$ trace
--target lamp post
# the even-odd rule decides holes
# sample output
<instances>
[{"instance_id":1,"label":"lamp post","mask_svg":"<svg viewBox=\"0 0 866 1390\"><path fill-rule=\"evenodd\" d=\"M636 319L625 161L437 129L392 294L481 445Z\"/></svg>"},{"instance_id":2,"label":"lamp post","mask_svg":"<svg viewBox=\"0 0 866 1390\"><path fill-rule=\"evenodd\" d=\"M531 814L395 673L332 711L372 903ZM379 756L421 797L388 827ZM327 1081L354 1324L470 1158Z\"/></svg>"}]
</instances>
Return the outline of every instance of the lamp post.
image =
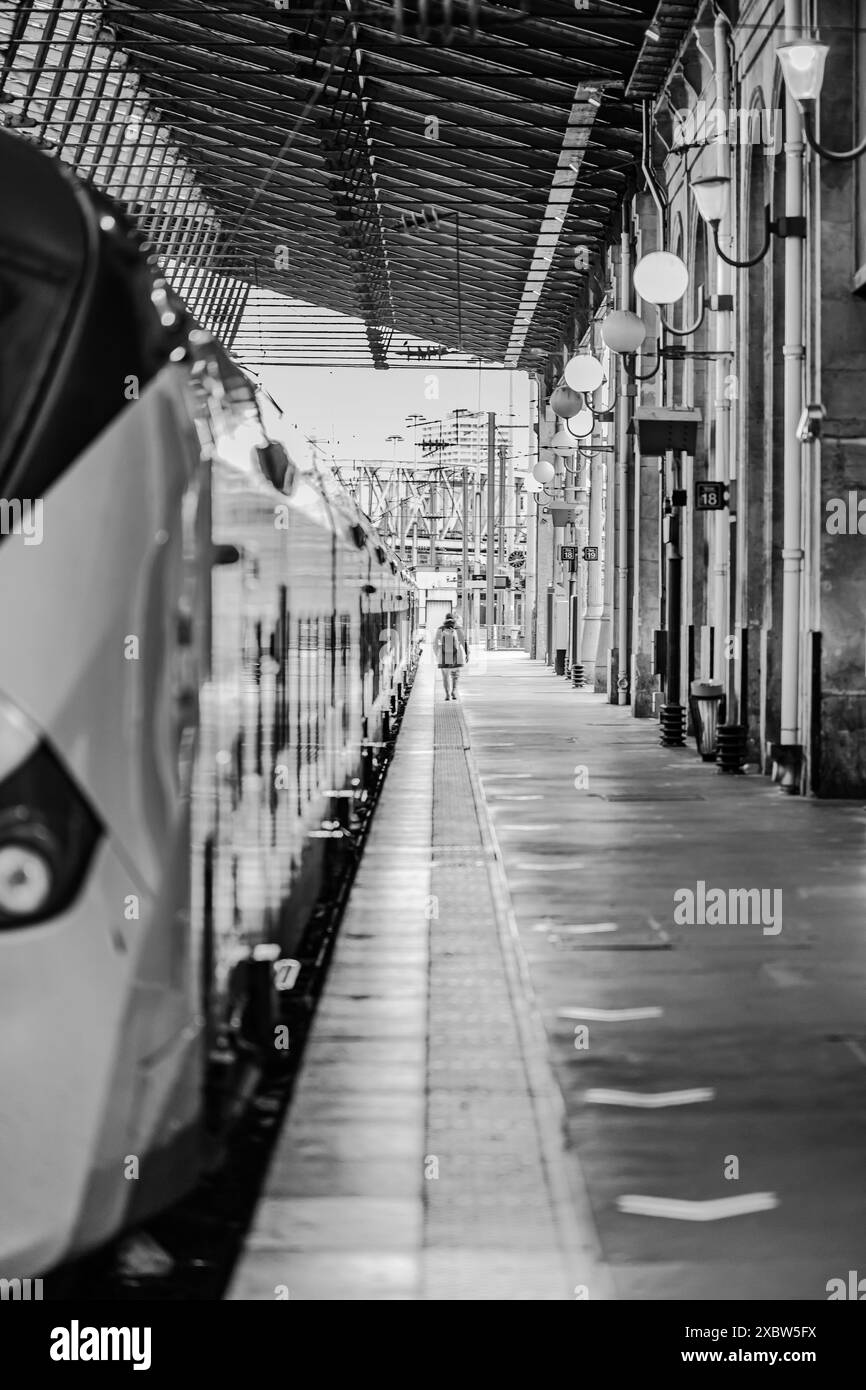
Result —
<instances>
[{"instance_id":1,"label":"lamp post","mask_svg":"<svg viewBox=\"0 0 866 1390\"><path fill-rule=\"evenodd\" d=\"M415 507L413 516L411 548L412 558L412 565L417 571L418 563L418 495L415 477L417 470L417 453L418 445L417 426L424 421L424 416L418 413L411 413L406 418L406 422L413 431L413 491L415 495Z\"/></svg>"},{"instance_id":2,"label":"lamp post","mask_svg":"<svg viewBox=\"0 0 866 1390\"><path fill-rule=\"evenodd\" d=\"M464 461L462 468L462 523L461 528L462 540L462 617L464 628L470 631L472 624L469 612L469 500L468 469ZM456 424L456 442L458 463L460 459L460 417L474 413L467 409L458 407L451 412Z\"/></svg>"},{"instance_id":3,"label":"lamp post","mask_svg":"<svg viewBox=\"0 0 866 1390\"><path fill-rule=\"evenodd\" d=\"M398 536L398 552L402 560L404 556L404 513L405 509L403 499L402 470L397 468L396 473L397 518ZM396 442L403 442L404 436L397 434L393 434L386 437L386 442L392 442L392 456L396 465Z\"/></svg>"}]
</instances>

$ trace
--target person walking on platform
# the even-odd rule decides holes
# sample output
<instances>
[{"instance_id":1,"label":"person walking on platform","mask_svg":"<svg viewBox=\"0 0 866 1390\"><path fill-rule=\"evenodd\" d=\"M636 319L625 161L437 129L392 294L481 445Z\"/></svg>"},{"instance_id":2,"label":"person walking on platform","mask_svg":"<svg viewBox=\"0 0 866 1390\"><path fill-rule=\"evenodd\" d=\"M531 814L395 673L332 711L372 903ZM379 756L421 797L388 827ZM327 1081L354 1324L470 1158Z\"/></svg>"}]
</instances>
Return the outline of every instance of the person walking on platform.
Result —
<instances>
[{"instance_id":1,"label":"person walking on platform","mask_svg":"<svg viewBox=\"0 0 866 1390\"><path fill-rule=\"evenodd\" d=\"M438 664L441 670L446 700L457 700L457 684L461 668L469 662L469 650L464 631L456 622L453 614L448 614L435 634L434 649Z\"/></svg>"}]
</instances>

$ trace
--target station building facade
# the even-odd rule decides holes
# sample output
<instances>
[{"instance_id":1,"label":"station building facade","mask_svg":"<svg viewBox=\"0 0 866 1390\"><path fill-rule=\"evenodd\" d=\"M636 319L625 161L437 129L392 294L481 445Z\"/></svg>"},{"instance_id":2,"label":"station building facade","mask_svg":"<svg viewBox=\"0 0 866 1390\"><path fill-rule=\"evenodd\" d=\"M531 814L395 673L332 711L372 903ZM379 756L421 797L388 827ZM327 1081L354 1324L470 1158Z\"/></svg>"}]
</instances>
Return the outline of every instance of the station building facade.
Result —
<instances>
[{"instance_id":1,"label":"station building facade","mask_svg":"<svg viewBox=\"0 0 866 1390\"><path fill-rule=\"evenodd\" d=\"M758 767L787 791L842 798L866 795L866 161L821 158L804 137L802 111L786 90L775 51L782 43L812 34L829 46L817 137L825 150L849 151L866 131L866 5L860 0L754 2L736 8L698 3L684 25L683 7L660 3L653 29L668 45L672 59L663 74L649 38L630 85L644 109L645 155L587 280L562 357L537 379L539 457L552 461L556 476L530 503L534 624L527 624L530 649L641 717L659 718L664 742L695 733L694 685L723 694L722 718L738 763ZM561 424L549 401L574 353L596 355L607 379L593 397L592 435L561 451ZM675 253L688 267L689 285L681 300L660 306L637 292L634 270L650 251ZM612 352L605 340L605 320L622 309L639 315L647 334L637 353ZM713 226L700 209L694 188L711 190L723 213ZM569 541L579 548L577 565L559 558Z\"/></svg>"}]
</instances>

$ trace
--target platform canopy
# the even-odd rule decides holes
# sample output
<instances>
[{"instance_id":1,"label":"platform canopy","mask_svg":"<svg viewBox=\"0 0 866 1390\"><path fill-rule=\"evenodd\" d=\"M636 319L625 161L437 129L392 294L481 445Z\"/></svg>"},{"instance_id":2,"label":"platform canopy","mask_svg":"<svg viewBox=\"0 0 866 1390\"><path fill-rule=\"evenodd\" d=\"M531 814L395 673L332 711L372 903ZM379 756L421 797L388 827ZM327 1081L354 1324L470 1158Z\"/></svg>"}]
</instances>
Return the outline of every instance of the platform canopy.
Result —
<instances>
[{"instance_id":1,"label":"platform canopy","mask_svg":"<svg viewBox=\"0 0 866 1390\"><path fill-rule=\"evenodd\" d=\"M267 332L270 348L298 348L297 314L281 317L275 293L362 321L370 361L381 367L407 336L489 362L528 367L556 346L582 277L589 273L584 249L597 245L623 193L625 173L640 150L641 98L627 91L657 0L525 0L521 3L484 3L480 0L231 0L176 0L167 6L108 0L71 7L99 21L93 51L106 42L119 49L221 228L217 246L209 248L225 272L258 290L270 305ZM8 11L70 14L70 6L43 2Z\"/></svg>"}]
</instances>

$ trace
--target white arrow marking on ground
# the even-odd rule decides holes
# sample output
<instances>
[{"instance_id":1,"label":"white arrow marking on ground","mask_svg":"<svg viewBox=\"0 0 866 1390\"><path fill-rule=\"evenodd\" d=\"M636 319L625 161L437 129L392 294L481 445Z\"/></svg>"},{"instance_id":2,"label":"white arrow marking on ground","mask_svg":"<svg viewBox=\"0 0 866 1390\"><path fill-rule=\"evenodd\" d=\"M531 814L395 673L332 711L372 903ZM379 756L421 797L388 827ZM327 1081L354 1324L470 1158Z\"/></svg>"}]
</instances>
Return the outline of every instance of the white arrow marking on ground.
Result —
<instances>
[{"instance_id":1,"label":"white arrow marking on ground","mask_svg":"<svg viewBox=\"0 0 866 1390\"><path fill-rule=\"evenodd\" d=\"M769 1192L758 1192L749 1194L699 1201L627 1194L617 1199L617 1207L623 1213L691 1221L713 1221L776 1208L779 1204L776 1194Z\"/></svg>"},{"instance_id":2,"label":"white arrow marking on ground","mask_svg":"<svg viewBox=\"0 0 866 1390\"><path fill-rule=\"evenodd\" d=\"M788 988L804 986L808 983L801 973L789 966L784 964L773 965L765 963L762 968L768 977L780 988Z\"/></svg>"},{"instance_id":3,"label":"white arrow marking on ground","mask_svg":"<svg viewBox=\"0 0 866 1390\"><path fill-rule=\"evenodd\" d=\"M628 1009L603 1009L588 1007L576 1007L558 1011L558 1017L568 1019L616 1022L636 1021L648 1018L660 1017L664 1011L659 1007L655 1006L646 1006Z\"/></svg>"},{"instance_id":4,"label":"white arrow marking on ground","mask_svg":"<svg viewBox=\"0 0 866 1390\"><path fill-rule=\"evenodd\" d=\"M654 930L661 939L663 943L670 944L670 938L668 933L654 917L650 916L648 918L652 930Z\"/></svg>"},{"instance_id":5,"label":"white arrow marking on ground","mask_svg":"<svg viewBox=\"0 0 866 1390\"><path fill-rule=\"evenodd\" d=\"M584 860L577 859L573 860L555 860L551 863L543 862L536 863L520 862L514 866L515 871L535 872L556 871L567 869L581 869L586 865ZM523 798L528 800L533 798Z\"/></svg>"},{"instance_id":6,"label":"white arrow marking on ground","mask_svg":"<svg viewBox=\"0 0 866 1390\"><path fill-rule=\"evenodd\" d=\"M641 1093L598 1088L588 1090L583 1097L587 1103L607 1104L638 1108L660 1108L709 1101L714 1098L715 1093L712 1088L695 1088L686 1090L656 1093Z\"/></svg>"},{"instance_id":7,"label":"white arrow marking on ground","mask_svg":"<svg viewBox=\"0 0 866 1390\"><path fill-rule=\"evenodd\" d=\"M503 832L515 832L548 833L562 829L562 823L507 823L503 822L500 827Z\"/></svg>"},{"instance_id":8,"label":"white arrow marking on ground","mask_svg":"<svg viewBox=\"0 0 866 1390\"><path fill-rule=\"evenodd\" d=\"M539 923L532 928L534 932L548 932L560 935L567 934L588 934L608 932L618 930L618 924L609 922L594 923L566 926L553 923Z\"/></svg>"}]
</instances>

